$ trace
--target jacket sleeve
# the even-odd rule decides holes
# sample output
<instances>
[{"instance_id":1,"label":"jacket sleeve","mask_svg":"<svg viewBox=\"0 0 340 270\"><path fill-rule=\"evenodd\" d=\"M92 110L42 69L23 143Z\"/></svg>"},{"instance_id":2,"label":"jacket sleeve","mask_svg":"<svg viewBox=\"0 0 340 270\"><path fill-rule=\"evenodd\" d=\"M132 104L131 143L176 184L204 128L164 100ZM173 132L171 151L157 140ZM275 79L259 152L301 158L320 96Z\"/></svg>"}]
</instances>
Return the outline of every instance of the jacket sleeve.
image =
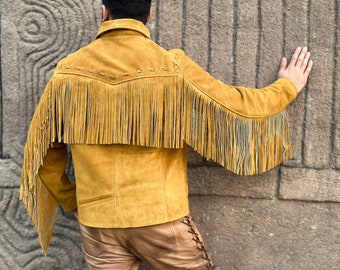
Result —
<instances>
[{"instance_id":1,"label":"jacket sleeve","mask_svg":"<svg viewBox=\"0 0 340 270\"><path fill-rule=\"evenodd\" d=\"M194 86L203 94L222 106L240 116L248 118L258 118L271 116L283 111L297 96L297 91L294 84L289 79L278 79L273 83L261 89L256 89L237 86L230 86L220 81L213 78L210 74L205 71L188 57L184 55L183 62L184 79Z\"/></svg>"},{"instance_id":2,"label":"jacket sleeve","mask_svg":"<svg viewBox=\"0 0 340 270\"><path fill-rule=\"evenodd\" d=\"M65 210L69 211L73 210L77 208L75 183L69 180L67 175L65 172L66 164L67 166L68 157L66 145L62 143L53 143L51 147L49 148L45 157L44 156L43 165L39 168L38 177L56 200Z\"/></svg>"},{"instance_id":3,"label":"jacket sleeve","mask_svg":"<svg viewBox=\"0 0 340 270\"><path fill-rule=\"evenodd\" d=\"M242 175L250 175L262 173L271 169L292 157L292 147L290 139L288 114L285 109L297 97L297 91L293 83L286 79L280 79L262 89L255 89L228 85L214 78L188 57L180 50L175 51L178 65L182 70L183 86L184 92L182 100L184 117L182 130L184 134L184 139L186 143L203 156L216 162L234 173Z\"/></svg>"}]
</instances>

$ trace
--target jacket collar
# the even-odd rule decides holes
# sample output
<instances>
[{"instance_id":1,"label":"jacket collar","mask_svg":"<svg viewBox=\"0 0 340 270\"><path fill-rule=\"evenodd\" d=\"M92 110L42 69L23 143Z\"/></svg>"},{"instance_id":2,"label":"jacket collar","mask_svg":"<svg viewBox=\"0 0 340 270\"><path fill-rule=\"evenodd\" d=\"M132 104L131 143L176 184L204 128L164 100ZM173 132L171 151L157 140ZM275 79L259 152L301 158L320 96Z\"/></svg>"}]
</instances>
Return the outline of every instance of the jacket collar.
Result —
<instances>
[{"instance_id":1,"label":"jacket collar","mask_svg":"<svg viewBox=\"0 0 340 270\"><path fill-rule=\"evenodd\" d=\"M102 35L106 33L110 32L114 30L130 30L138 32L146 37L150 39L150 33L146 26L141 22L133 19L117 19L115 20L111 20L103 22L99 29L97 33L96 38L97 39Z\"/></svg>"}]
</instances>

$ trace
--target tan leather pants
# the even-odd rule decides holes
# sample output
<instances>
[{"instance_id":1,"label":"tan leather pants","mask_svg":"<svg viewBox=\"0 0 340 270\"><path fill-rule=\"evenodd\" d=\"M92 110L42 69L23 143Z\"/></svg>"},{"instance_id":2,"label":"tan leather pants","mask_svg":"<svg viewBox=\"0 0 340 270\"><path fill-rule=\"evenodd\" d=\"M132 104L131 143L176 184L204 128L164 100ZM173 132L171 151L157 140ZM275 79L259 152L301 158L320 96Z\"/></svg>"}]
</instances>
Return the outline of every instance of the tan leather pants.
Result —
<instances>
[{"instance_id":1,"label":"tan leather pants","mask_svg":"<svg viewBox=\"0 0 340 270\"><path fill-rule=\"evenodd\" d=\"M201 236L190 217L184 217L183 219L159 225L138 228L116 229L108 229L94 228L80 225L81 230L84 254L89 270L103 269L108 270L137 270L143 260L155 270L181 270L185 269L202 270L213 269L210 258L206 250Z\"/></svg>"}]
</instances>

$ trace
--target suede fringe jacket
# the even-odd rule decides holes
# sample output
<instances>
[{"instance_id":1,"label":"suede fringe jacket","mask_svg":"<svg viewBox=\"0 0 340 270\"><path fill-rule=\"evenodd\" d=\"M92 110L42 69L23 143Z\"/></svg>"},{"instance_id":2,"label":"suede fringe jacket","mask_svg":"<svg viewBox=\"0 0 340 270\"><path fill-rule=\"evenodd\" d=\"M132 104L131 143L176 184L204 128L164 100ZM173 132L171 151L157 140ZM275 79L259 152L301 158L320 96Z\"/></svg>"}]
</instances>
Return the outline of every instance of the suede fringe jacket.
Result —
<instances>
[{"instance_id":1,"label":"suede fringe jacket","mask_svg":"<svg viewBox=\"0 0 340 270\"><path fill-rule=\"evenodd\" d=\"M52 234L56 207L58 203L67 210L78 208L79 221L86 225L96 227L134 227L158 224L171 221L187 215L189 211L186 166L187 158L186 145L190 146L203 156L216 162L236 174L249 175L262 173L292 157L286 108L298 94L292 82L281 78L263 89L253 89L229 86L213 78L180 50L166 51L150 40L148 29L140 22L128 19L103 22L93 42L59 62L53 75L47 85L31 122L24 152L20 195L37 230L44 254L46 254ZM67 161L66 144L70 145L75 172L76 184L70 181L64 171Z\"/></svg>"}]
</instances>

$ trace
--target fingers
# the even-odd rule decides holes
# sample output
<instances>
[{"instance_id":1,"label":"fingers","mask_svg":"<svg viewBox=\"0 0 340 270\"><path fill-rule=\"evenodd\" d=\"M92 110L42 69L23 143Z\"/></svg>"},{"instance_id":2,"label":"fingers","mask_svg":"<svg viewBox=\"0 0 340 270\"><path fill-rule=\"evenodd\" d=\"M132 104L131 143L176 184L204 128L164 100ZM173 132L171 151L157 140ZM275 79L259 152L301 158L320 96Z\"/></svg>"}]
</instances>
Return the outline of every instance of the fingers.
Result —
<instances>
[{"instance_id":1,"label":"fingers","mask_svg":"<svg viewBox=\"0 0 340 270\"><path fill-rule=\"evenodd\" d=\"M287 67L287 62L288 64L287 58L283 57L280 64L280 71L278 72L280 72L284 71Z\"/></svg>"},{"instance_id":2,"label":"fingers","mask_svg":"<svg viewBox=\"0 0 340 270\"><path fill-rule=\"evenodd\" d=\"M309 74L313 63L310 63L310 59L311 53L309 52L307 47L301 48L302 47L298 47L295 51L293 55L289 64L289 67L301 70L303 73L307 71L306 68L308 68L309 72Z\"/></svg>"},{"instance_id":3,"label":"fingers","mask_svg":"<svg viewBox=\"0 0 340 270\"><path fill-rule=\"evenodd\" d=\"M298 68L302 69L303 70L306 68L304 67L303 69L303 64L306 62L304 61L306 57L308 58L307 60L308 62L309 57L308 55L311 54L308 51L307 47L302 48L304 49L299 48L300 50L300 52L298 56L297 61L295 66Z\"/></svg>"},{"instance_id":4,"label":"fingers","mask_svg":"<svg viewBox=\"0 0 340 270\"><path fill-rule=\"evenodd\" d=\"M300 53L302 52L302 48L300 47L298 47L295 51L291 58L289 65L291 67L295 67L297 64L299 60Z\"/></svg>"},{"instance_id":5,"label":"fingers","mask_svg":"<svg viewBox=\"0 0 340 270\"><path fill-rule=\"evenodd\" d=\"M307 52L304 57L305 58L301 60L302 62L301 61L301 65L300 67L302 71L305 71L307 66L308 66L309 62L310 54L310 52Z\"/></svg>"},{"instance_id":6,"label":"fingers","mask_svg":"<svg viewBox=\"0 0 340 270\"><path fill-rule=\"evenodd\" d=\"M304 78L305 76L306 80L311 72L313 65L313 61L308 59L306 60L304 60L308 62L307 66L304 73Z\"/></svg>"},{"instance_id":7,"label":"fingers","mask_svg":"<svg viewBox=\"0 0 340 270\"><path fill-rule=\"evenodd\" d=\"M313 62L309 61L311 54L305 46L301 52L299 58L297 65L297 66L303 74L308 74L307 76L308 76L310 72L312 67ZM309 72L308 72L306 68L310 69L309 70Z\"/></svg>"}]
</instances>

